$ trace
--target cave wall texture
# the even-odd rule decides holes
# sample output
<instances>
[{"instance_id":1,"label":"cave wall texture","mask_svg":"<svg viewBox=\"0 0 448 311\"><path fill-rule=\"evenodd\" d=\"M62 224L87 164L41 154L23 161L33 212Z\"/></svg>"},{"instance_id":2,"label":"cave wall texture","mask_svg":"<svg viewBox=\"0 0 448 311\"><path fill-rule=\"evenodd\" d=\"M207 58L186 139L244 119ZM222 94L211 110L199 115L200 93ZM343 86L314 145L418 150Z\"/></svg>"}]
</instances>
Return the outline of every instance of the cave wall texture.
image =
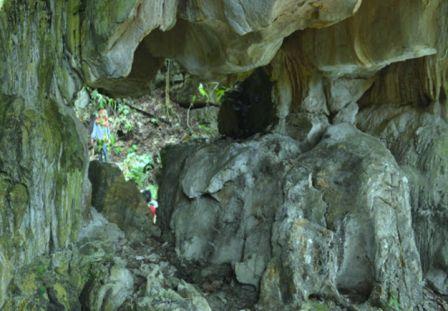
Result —
<instances>
[{"instance_id":1,"label":"cave wall texture","mask_svg":"<svg viewBox=\"0 0 448 311\"><path fill-rule=\"evenodd\" d=\"M244 163L246 146L230 143L228 154L214 154L219 146L209 146L210 151L200 149L171 161L165 173L166 195L162 193L163 230L174 233L179 254L191 260L203 252L208 261L232 264L241 282L261 287L260 305L272 308L279 304L300 304L312 295L332 299L343 305L342 293L350 289L350 281L366 285L368 303L383 307L394 294L406 308L419 304L424 278L441 293L448 294L448 228L447 168L448 164L447 119L448 89L448 2L444 0L269 0L247 1L225 0L100 0L92 1L70 0L2 0L0 4L0 250L0 306L16 271L38 256L66 247L77 239L79 228L88 216L87 137L71 109L77 93L84 84L104 90L114 95L138 95L147 91L149 83L165 57L174 58L190 72L207 78L246 73L264 65L272 80L273 122L271 127L277 149L268 151L262 142L248 143L253 153L267 153L252 166ZM277 188L282 197L265 199L277 202L278 211L255 212L262 203L252 200L231 203L246 213L245 218L236 213L227 221L248 220L228 229L250 232L241 239L249 239L247 252L238 251L228 258L219 257L220 249L190 248L184 242L212 229L204 227L197 232L177 218L189 209L207 206L214 214L229 197L244 197L241 186L254 195ZM326 187L324 176L320 185L285 199L294 183L299 185L321 171L335 180L343 172L360 180L361 186L354 186L359 209L371 211L368 218L361 217L355 207L347 208L350 220L338 214L349 196L336 182ZM346 228L355 238L358 226L368 223L370 227L366 259L373 262L368 271L360 270L363 279L357 279L344 269L351 264L362 266L349 249L346 256L333 247L335 237L345 237ZM334 265L324 273L330 281L322 285L317 272L309 277L315 281L300 280L304 272L293 270L295 258L284 249L305 255L310 248L306 241L293 243L298 236L315 237L325 264ZM358 171L351 159L356 159L375 182L374 193L394 192L385 207L373 205L368 191L370 179ZM318 196L327 197L334 216L312 216L308 204L325 205ZM254 253L256 232L262 232L273 245L265 245L261 254ZM298 157L306 164L303 172L297 162L293 174L282 163ZM353 139L370 151L375 160L365 162L363 150L348 144ZM389 225L399 227L389 232L380 224L385 214L396 215ZM195 159L204 161L196 174L184 166ZM332 162L331 151L354 147ZM226 170L229 159L234 159L240 168ZM253 215L270 220L257 227ZM387 163L386 177L378 171L382 162ZM208 160L227 163L221 167L210 166ZM308 263L318 271L323 264ZM208 245L209 240L198 240L199 245ZM260 169L261 181L253 177ZM322 168L330 161L328 173ZM215 239L211 233L204 238ZM210 180L198 180L208 175Z\"/></svg>"}]
</instances>

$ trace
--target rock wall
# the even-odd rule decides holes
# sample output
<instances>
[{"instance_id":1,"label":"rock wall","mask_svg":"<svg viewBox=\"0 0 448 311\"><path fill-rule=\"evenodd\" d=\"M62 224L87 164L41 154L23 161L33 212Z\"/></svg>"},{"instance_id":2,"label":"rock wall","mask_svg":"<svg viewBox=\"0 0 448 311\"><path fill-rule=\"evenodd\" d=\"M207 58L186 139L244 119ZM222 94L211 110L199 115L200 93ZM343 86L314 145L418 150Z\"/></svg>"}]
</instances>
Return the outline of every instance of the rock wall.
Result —
<instances>
[{"instance_id":1,"label":"rock wall","mask_svg":"<svg viewBox=\"0 0 448 311\"><path fill-rule=\"evenodd\" d=\"M268 135L256 140L243 143L222 142L218 144L191 146L176 151L184 160L181 166L170 166L161 188L161 203L171 199L171 205L163 204L163 217L171 221L165 224L165 230L172 230L175 237L176 251L181 258L200 263L204 270L210 270L209 265L231 265L239 282L260 288L259 307L265 310L284 307L299 308L306 301L318 298L335 302L342 307L367 301L373 305L386 308L391 297L398 298L403 308L410 308L421 300L422 272L412 229L408 182L391 154L380 141L345 124L329 127L321 141L310 152L304 152L299 142L283 135ZM174 186L174 193L163 191Z\"/></svg>"},{"instance_id":2,"label":"rock wall","mask_svg":"<svg viewBox=\"0 0 448 311\"><path fill-rule=\"evenodd\" d=\"M337 304L328 306L331 310L355 305L388 308L397 302L401 309L423 307L422 290L425 284L445 296L448 282L446 264L446 184L447 87L447 2L395 1L387 3L364 0L354 15L330 27L297 31L287 38L266 70L271 74L275 112L272 125L278 136L273 142L269 136L238 143L220 142L210 145L188 146L176 148L177 160L166 155L167 171L162 178L162 193L167 190L168 196L162 198L163 223L165 232L173 235L178 255L200 265L203 273L209 265L230 265L238 281L258 287L260 292L258 307L268 310L286 305L292 309L306 306L311 301L321 300ZM295 140L296 151L284 158L290 138ZM347 123L365 132L354 135L348 130ZM400 214L393 216L386 211L391 208ZM375 169L376 165L385 165L389 168ZM241 118L239 114L224 121ZM267 145L277 149L277 155ZM363 215L358 219L355 210Z\"/></svg>"},{"instance_id":3,"label":"rock wall","mask_svg":"<svg viewBox=\"0 0 448 311\"><path fill-rule=\"evenodd\" d=\"M0 306L2 305L9 282L21 266L31 263L36 257L66 247L76 239L86 210L86 195L88 191L86 180L86 137L68 104L81 84L81 80L71 65L76 59L78 45L76 28L71 27L79 22L75 1L2 1L0 12L0 75L2 83L0 87L0 254L1 261L0 278Z\"/></svg>"}]
</instances>

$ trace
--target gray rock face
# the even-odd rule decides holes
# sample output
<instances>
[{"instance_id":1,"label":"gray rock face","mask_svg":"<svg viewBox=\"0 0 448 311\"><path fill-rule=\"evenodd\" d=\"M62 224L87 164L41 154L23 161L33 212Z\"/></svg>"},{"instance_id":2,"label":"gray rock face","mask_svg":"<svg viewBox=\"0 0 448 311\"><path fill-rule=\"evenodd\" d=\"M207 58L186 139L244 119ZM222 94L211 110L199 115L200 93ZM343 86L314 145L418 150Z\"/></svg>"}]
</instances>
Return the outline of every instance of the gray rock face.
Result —
<instances>
[{"instance_id":1,"label":"gray rock face","mask_svg":"<svg viewBox=\"0 0 448 311\"><path fill-rule=\"evenodd\" d=\"M448 293L447 288L448 261L447 252L448 231L446 227L446 222L448 215L448 199L446 192L448 185L447 167L448 155L448 125L444 119L439 116L428 113L420 113L417 108L408 107L395 107L373 106L362 111L359 117L359 126L365 130L381 138L389 148L408 177L411 191L411 202L413 213L413 226L422 264L422 268L428 280L437 290L445 295Z\"/></svg>"},{"instance_id":2,"label":"gray rock face","mask_svg":"<svg viewBox=\"0 0 448 311\"><path fill-rule=\"evenodd\" d=\"M252 173L260 170L273 170L282 168L281 161L298 153L299 147L292 139L285 137L267 136L258 141L246 144L231 144L225 143L184 150L190 155L176 173L171 170L169 180L163 179L162 188L169 187L176 189L170 205L164 205L163 218L168 217L172 212L171 225L176 232L177 251L184 258L217 264L238 264L238 278L246 279L248 283L257 286L266 261L263 255L270 253L269 230L279 198L275 194L280 192L280 181L276 177L261 173ZM161 191L161 201L165 203L171 194ZM259 260L253 257L255 249L261 249ZM251 262L259 266L255 271L251 271ZM251 196L250 202L246 202L245 195ZM257 179L263 179L262 184L258 185ZM186 207L179 210L179 204ZM247 183L253 187L246 187ZM239 193L237 189L244 190ZM179 188L174 187L177 183Z\"/></svg>"},{"instance_id":3,"label":"gray rock face","mask_svg":"<svg viewBox=\"0 0 448 311\"><path fill-rule=\"evenodd\" d=\"M176 23L176 17L178 1L174 0L138 1L137 0L112 2L108 0L88 2L84 9L86 14L81 27L83 38L82 52L83 58L82 69L86 79L92 86L107 88L116 94L129 94L136 95L149 87L150 81L160 65L160 61L152 56L144 49L138 47L142 40L152 31L159 28L163 31L170 29ZM121 83L116 82L121 77Z\"/></svg>"},{"instance_id":4,"label":"gray rock face","mask_svg":"<svg viewBox=\"0 0 448 311\"><path fill-rule=\"evenodd\" d=\"M74 11L74 1L63 2L57 1L38 2L34 1L3 1L0 5L0 75L0 176L0 256L2 263L0 270L0 309L3 304L9 282L19 268L32 262L38 257L68 246L75 241L85 216L89 185L87 181L87 136L73 112L68 105L82 85L80 76L71 68L78 60L76 50L79 45L77 30L69 27L79 23L79 14Z\"/></svg>"},{"instance_id":5,"label":"gray rock face","mask_svg":"<svg viewBox=\"0 0 448 311\"><path fill-rule=\"evenodd\" d=\"M116 165L109 163L104 163L97 161L91 161L89 168L89 178L92 184L92 205L110 221L118 225L127 234L128 238L135 240L144 239L149 233L157 233L157 230L152 223L143 196L134 182L130 181L126 181L120 169Z\"/></svg>"},{"instance_id":6,"label":"gray rock face","mask_svg":"<svg viewBox=\"0 0 448 311\"><path fill-rule=\"evenodd\" d=\"M323 139L315 148L299 157L296 166L287 173L283 189L285 200L277 212L272 232L273 256L263 277L260 304L270 307L279 306L278 301L294 306L311 297L324 297L338 299L341 294L359 303L366 300L373 305L387 306L390 297L397 297L403 308L410 308L420 299L421 275L420 263L412 232L408 182L391 155L378 140L346 125L329 127Z\"/></svg>"},{"instance_id":7,"label":"gray rock face","mask_svg":"<svg viewBox=\"0 0 448 311\"><path fill-rule=\"evenodd\" d=\"M108 222L99 214L94 212L94 216L90 224L82 231L79 243L81 250L85 249L84 258L91 261L99 255L92 267L90 273L90 278L87 282L81 295L83 306L91 310L182 310L211 310L206 299L194 286L175 277L176 268L167 262L162 260L159 251L148 245L142 245L143 249L135 250L125 237L123 232L114 225ZM106 250L112 246L113 250Z\"/></svg>"},{"instance_id":8,"label":"gray rock face","mask_svg":"<svg viewBox=\"0 0 448 311\"><path fill-rule=\"evenodd\" d=\"M176 277L176 268L166 261L162 261L160 245L138 245L133 241L129 241L117 225L110 223L96 210L92 210L90 221L81 229L78 240L71 248L57 251L50 255L37 258L33 264L22 268L13 281L14 291L9 292L2 310L82 310L162 310L211 310L206 299L196 287Z\"/></svg>"},{"instance_id":9,"label":"gray rock face","mask_svg":"<svg viewBox=\"0 0 448 311\"><path fill-rule=\"evenodd\" d=\"M391 297L396 297L406 309L421 299L421 273L420 262L412 231L408 183L392 156L378 140L345 124L329 128L321 142L309 152L302 152L299 143L285 136L268 135L256 140L238 144L224 142L184 149L189 154L168 180L163 179L161 194L165 187L177 185L176 195L167 206L166 198L161 199L161 209L172 209L170 227L175 237L177 254L183 258L205 264L228 264L233 266L238 281L260 287L259 307L268 310L282 306L299 307L308 300L318 297L333 300L341 306L367 301L371 305L386 306Z\"/></svg>"},{"instance_id":10,"label":"gray rock face","mask_svg":"<svg viewBox=\"0 0 448 311\"><path fill-rule=\"evenodd\" d=\"M281 46L284 38L297 30L312 27L320 28L331 25L348 17L355 13L359 7L360 1L354 0L320 1L264 0L253 2L226 0L215 0L199 3L192 1L180 2L178 14L179 19L175 27L166 33L156 31L144 39L143 43L154 56L166 56L175 58L186 68L191 72L198 75L209 77L237 72L246 72L257 67L263 66L268 64Z\"/></svg>"}]
</instances>

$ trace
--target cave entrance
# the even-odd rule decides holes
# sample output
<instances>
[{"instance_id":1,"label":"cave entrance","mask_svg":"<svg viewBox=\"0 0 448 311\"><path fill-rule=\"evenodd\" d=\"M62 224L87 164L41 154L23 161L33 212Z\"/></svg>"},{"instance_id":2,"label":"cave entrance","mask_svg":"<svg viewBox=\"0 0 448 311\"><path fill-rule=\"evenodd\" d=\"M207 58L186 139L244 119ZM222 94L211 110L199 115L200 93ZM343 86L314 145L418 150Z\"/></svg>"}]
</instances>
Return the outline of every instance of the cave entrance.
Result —
<instances>
[{"instance_id":1,"label":"cave entrance","mask_svg":"<svg viewBox=\"0 0 448 311\"><path fill-rule=\"evenodd\" d=\"M110 141L108 145L108 163L98 161L98 149L90 142L89 151L90 161L89 176L92 186L91 206L92 228L105 223L101 219L106 219L114 228L118 227L126 238L126 242L121 241L126 248L123 257L137 267L135 288L145 288L145 280L141 273L150 258L166 271L177 270L176 276L193 284L206 293L211 293L210 305L222 305L222 294L230 305L238 305L234 309L244 309L255 304L258 298L255 288L248 285L234 284L234 276L229 264L212 266L209 273L204 274L194 265L186 267L177 255L169 238L162 237L161 229L165 227L164 206L157 213L158 218L155 226L151 223L149 211L143 200L142 190L150 190L154 199L158 199L159 172L162 168L161 151L167 145L219 139L221 135L218 129L218 117L224 93L234 90L234 86L215 81L203 81L184 72L177 63L169 60L161 69L152 83L150 93L145 96L137 98L111 98L104 92L86 87L80 92L75 105L76 114L91 135L101 109L107 110L110 133ZM87 282L80 296L80 302L86 301L95 284L95 278ZM167 162L176 157L176 153L167 148L165 152L175 157L163 157ZM171 282L173 290L180 288L176 283Z\"/></svg>"},{"instance_id":2,"label":"cave entrance","mask_svg":"<svg viewBox=\"0 0 448 311\"><path fill-rule=\"evenodd\" d=\"M134 181L140 190L150 190L156 198L158 187L157 176L161 166L160 152L167 145L196 140L209 141L218 137L217 117L221 99L229 86L217 81L204 81L187 73L174 60L166 60L151 84L150 90L147 95L135 98L110 98L107 93L86 87L80 92L75 103L75 112L88 131L90 139L100 109L105 109L108 114L108 124L110 131L110 139L107 145L108 162L113 163L121 169L126 179ZM89 139L89 155L91 161L96 160L101 152L97 144Z\"/></svg>"}]
</instances>

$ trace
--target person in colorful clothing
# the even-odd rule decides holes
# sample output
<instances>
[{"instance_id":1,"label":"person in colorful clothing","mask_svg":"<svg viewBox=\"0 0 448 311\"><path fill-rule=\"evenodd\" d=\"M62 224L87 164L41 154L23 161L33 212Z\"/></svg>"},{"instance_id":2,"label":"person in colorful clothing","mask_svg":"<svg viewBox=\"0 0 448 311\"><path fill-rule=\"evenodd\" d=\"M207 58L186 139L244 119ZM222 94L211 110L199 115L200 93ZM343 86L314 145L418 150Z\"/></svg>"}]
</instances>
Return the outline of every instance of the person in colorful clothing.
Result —
<instances>
[{"instance_id":1,"label":"person in colorful clothing","mask_svg":"<svg viewBox=\"0 0 448 311\"><path fill-rule=\"evenodd\" d=\"M152 198L152 195L150 190L146 190L142 192L144 193L143 194L150 213L152 214L152 220L154 224L156 223L157 219L157 211L158 205L157 201Z\"/></svg>"},{"instance_id":2,"label":"person in colorful clothing","mask_svg":"<svg viewBox=\"0 0 448 311\"><path fill-rule=\"evenodd\" d=\"M98 153L98 157L99 161L106 162L108 161L108 145L110 141L110 130L109 126L108 115L106 109L100 109L98 112L98 116L95 121L92 132L91 136L92 144L96 145L96 150Z\"/></svg>"}]
</instances>

